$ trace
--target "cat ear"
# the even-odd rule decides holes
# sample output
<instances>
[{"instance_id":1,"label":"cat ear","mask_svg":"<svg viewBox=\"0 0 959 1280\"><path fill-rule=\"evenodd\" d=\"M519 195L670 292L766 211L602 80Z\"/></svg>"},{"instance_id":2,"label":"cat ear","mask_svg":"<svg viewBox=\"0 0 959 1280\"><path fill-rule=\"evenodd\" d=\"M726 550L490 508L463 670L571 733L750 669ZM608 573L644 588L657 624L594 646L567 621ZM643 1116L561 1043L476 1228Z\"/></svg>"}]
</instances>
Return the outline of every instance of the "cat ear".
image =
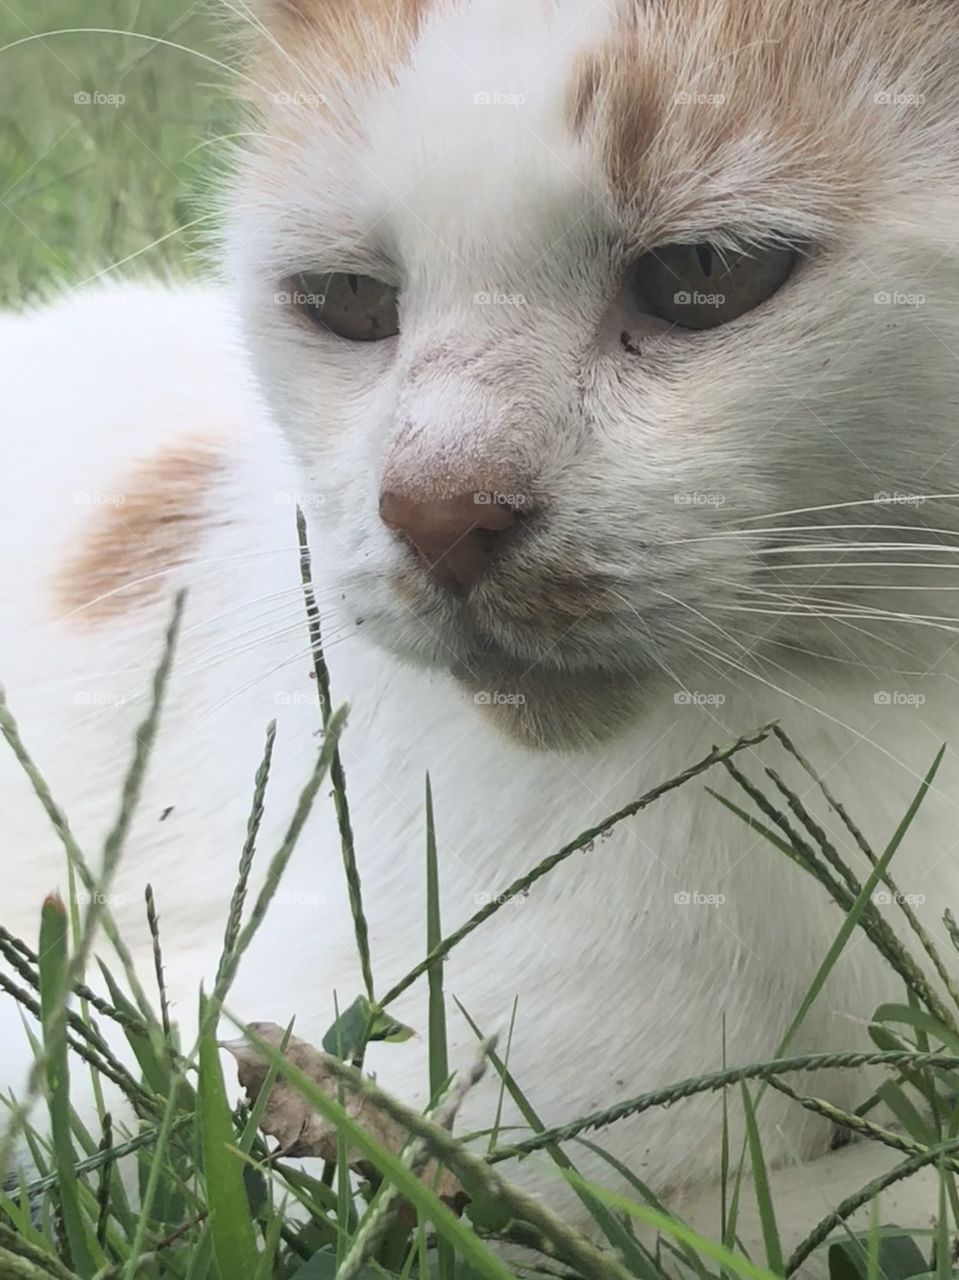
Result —
<instances>
[{"instance_id":1,"label":"cat ear","mask_svg":"<svg viewBox=\"0 0 959 1280\"><path fill-rule=\"evenodd\" d=\"M394 66L406 56L428 11L444 0L245 0L256 25L267 28L271 35L293 42L298 38L315 46L328 56L329 63L351 72Z\"/></svg>"}]
</instances>

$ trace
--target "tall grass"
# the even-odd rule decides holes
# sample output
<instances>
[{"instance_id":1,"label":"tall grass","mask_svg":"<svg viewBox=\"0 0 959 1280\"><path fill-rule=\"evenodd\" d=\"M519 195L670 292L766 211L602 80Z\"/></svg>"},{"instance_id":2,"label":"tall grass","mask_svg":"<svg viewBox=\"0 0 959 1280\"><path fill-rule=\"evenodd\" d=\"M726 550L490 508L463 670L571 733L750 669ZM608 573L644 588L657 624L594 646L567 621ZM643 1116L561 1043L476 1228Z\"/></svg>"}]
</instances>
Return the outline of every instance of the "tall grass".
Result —
<instances>
[{"instance_id":1,"label":"tall grass","mask_svg":"<svg viewBox=\"0 0 959 1280\"><path fill-rule=\"evenodd\" d=\"M214 989L200 1001L198 1041L186 1049L162 994L158 1010L146 996L109 914L105 889L119 861L161 721L166 682L174 661L182 599L176 600L147 715L136 737L99 878L95 880L9 709L0 702L0 729L31 781L77 876L93 888L85 915L71 922L57 897L46 899L38 948L0 930L4 989L35 1023L36 1068L24 1099L8 1098L9 1118L0 1153L10 1177L0 1199L0 1277L177 1278L181 1280L354 1280L542 1276L603 1280L791 1276L817 1251L827 1249L833 1280L881 1274L892 1280L923 1271L949 1272L951 1236L959 1221L955 1176L959 1164L959 1025L951 981L936 988L926 970L950 977L954 969L907 910L918 951L907 950L872 903L876 884L895 887L890 864L935 777L939 753L883 851L868 849L871 874L860 884L796 794L767 765L765 788L744 774L744 752L761 744L798 759L848 828L859 831L780 726L769 726L717 748L537 864L473 917L444 934L439 908L443 834L436 830L429 782L425 780L424 845L428 873L423 958L389 991L378 998L362 906L362 851L355 848L338 745L347 711L334 710L301 520L301 561L306 619L314 656L322 743L258 897L248 904L247 890L273 758L274 727L267 726L263 757L252 783L250 811ZM776 1057L669 1084L550 1128L544 1125L496 1046L463 1009L477 1035L477 1058L457 1075L448 1062L442 960L514 895L529 890L569 856L588 857L595 837L706 772L724 770L744 799L715 795L803 872L814 876L846 915ZM337 1018L317 1055L327 1088L288 1057L289 1031L270 1038L229 1014L229 989L243 956L267 913L308 816L326 782L332 783L358 947L364 956L364 991ZM586 1135L629 1117L706 1092L726 1116L727 1099L740 1102L747 1122L745 1146L727 1157L732 1187L723 1242L709 1241L669 1212L638 1176ZM835 1206L787 1258L756 1116L769 1087L862 1140L895 1148L904 1158L889 1171ZM789 1042L857 927L902 978L907 996L876 1011L871 1028L877 1050L788 1056ZM387 1012L395 997L419 979L429 983L429 1105L423 1114L383 1092L361 1069L367 1043L409 1035ZM927 1164L937 1166L941 1188L937 1231L892 1229L875 1213L872 1228L856 1235L844 1223L888 1188ZM331 1126L334 1161L316 1178L260 1129L268 1099L280 1087ZM453 1136L452 1123L464 1095L485 1071L496 1072L529 1126L529 1136L504 1139L494 1118L486 1150ZM538 1150L548 1153L595 1223L592 1240L585 1238L509 1179L514 1162ZM788 1077L827 1069L855 1071L867 1064L888 1068L885 1084L853 1112L799 1092ZM252 1104L232 1105L218 1047L224 1025L233 1024L262 1061L262 1085ZM71 1069L79 1060L100 1079L98 1133L88 1132L71 1104ZM737 1208L745 1194L757 1199L765 1256L751 1259L737 1245ZM581 1177L573 1155L582 1144L604 1158L631 1195L616 1194ZM136 1118L136 1131L124 1132L101 1103L107 1081L121 1089ZM98 958L103 990L88 981L96 939L110 941L121 962L118 973ZM111 1051L94 1018L121 1026L130 1048L125 1060ZM162 974L162 942L148 890L155 973ZM138 1197L131 1201L121 1170L132 1163L140 1168ZM355 1101L362 1098L384 1122L372 1127L357 1120ZM895 1129L871 1117L880 1101L898 1118ZM459 1188L453 1199L441 1186L438 1169ZM29 1163L10 1161L19 1143L29 1152ZM33 1124L34 1108L43 1106L49 1120Z\"/></svg>"},{"instance_id":2,"label":"tall grass","mask_svg":"<svg viewBox=\"0 0 959 1280\"><path fill-rule=\"evenodd\" d=\"M0 6L0 305L13 305L115 270L181 274L196 270L202 261L188 252L206 243L213 224L204 195L223 163L224 147L216 140L238 129L226 88L236 77L215 64L233 61L217 5L179 0L6 0Z\"/></svg>"}]
</instances>

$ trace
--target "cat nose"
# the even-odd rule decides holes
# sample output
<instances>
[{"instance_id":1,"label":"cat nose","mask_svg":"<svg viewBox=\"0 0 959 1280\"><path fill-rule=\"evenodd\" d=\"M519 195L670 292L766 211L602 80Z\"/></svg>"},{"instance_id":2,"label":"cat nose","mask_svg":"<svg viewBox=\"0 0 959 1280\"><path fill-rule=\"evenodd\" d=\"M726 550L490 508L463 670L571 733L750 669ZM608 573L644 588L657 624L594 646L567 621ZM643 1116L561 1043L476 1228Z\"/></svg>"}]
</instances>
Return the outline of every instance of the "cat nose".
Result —
<instances>
[{"instance_id":1,"label":"cat nose","mask_svg":"<svg viewBox=\"0 0 959 1280\"><path fill-rule=\"evenodd\" d=\"M469 490L447 497L419 497L388 489L380 495L379 514L385 525L405 538L419 556L433 580L445 588L458 593L465 592L483 576L492 560L518 523L517 502L490 490Z\"/></svg>"}]
</instances>

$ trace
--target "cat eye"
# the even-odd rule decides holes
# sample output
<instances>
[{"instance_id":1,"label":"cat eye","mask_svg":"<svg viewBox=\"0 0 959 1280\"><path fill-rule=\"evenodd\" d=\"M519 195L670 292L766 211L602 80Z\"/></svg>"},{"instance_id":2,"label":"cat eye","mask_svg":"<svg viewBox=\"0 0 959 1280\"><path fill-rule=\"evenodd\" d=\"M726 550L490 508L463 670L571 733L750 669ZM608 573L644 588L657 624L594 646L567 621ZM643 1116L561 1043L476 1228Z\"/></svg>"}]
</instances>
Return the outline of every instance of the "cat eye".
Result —
<instances>
[{"instance_id":1,"label":"cat eye","mask_svg":"<svg viewBox=\"0 0 959 1280\"><path fill-rule=\"evenodd\" d=\"M632 282L633 301L642 312L683 328L698 330L710 329L726 324L752 310L775 294L790 276L799 255L796 249L789 247L758 248L747 253L721 251L709 243L665 245L645 254L634 264Z\"/></svg>"},{"instance_id":2,"label":"cat eye","mask_svg":"<svg viewBox=\"0 0 959 1280\"><path fill-rule=\"evenodd\" d=\"M353 273L300 273L286 280L284 289L277 297L296 307L321 329L325 329L346 340L362 342L377 341L397 335L399 330L397 289L369 276Z\"/></svg>"}]
</instances>

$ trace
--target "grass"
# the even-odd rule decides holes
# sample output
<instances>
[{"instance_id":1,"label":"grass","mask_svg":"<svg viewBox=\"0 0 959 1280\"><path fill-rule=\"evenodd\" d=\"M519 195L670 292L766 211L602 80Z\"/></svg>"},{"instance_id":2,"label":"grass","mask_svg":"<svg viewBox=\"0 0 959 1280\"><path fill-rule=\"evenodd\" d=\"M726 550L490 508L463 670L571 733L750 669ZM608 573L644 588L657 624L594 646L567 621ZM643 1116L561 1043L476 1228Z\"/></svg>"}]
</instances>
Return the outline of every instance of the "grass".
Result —
<instances>
[{"instance_id":1,"label":"grass","mask_svg":"<svg viewBox=\"0 0 959 1280\"><path fill-rule=\"evenodd\" d=\"M914 954L876 913L872 894L880 882L896 895L890 864L936 775L943 753L935 757L904 818L881 853L865 848L872 870L862 885L771 765L761 786L742 770L747 751L763 743L799 759L851 831L853 821L779 726L769 726L712 752L540 862L466 922L444 935L439 911L442 835L435 830L429 784L425 790L424 845L428 876L423 959L388 992L378 997L364 920L361 852L353 848L346 784L337 748L346 713L334 710L311 585L309 552L301 524L305 619L314 652L322 745L257 899L248 905L246 890L272 758L272 725L253 784L249 820L214 990L201 1000L198 1042L184 1049L161 994L157 1010L134 978L109 915L108 884L121 856L162 716L167 678L174 662L182 599L176 600L146 719L139 728L96 881L2 700L0 730L26 771L60 838L72 873L92 889L86 914L70 921L59 898L46 901L38 950L0 930L0 953L21 981L1 983L39 1023L35 1072L26 1099L8 1098L9 1120L0 1149L0 1174L11 1171L15 1139L26 1137L37 1175L28 1181L20 1169L0 1197L0 1276L70 1280L377 1280L526 1280L657 1280L791 1277L816 1252L827 1247L831 1280L901 1280L920 1273L951 1274L952 1235L959 1225L959 1013L944 1005L926 976L926 966L948 974L954 967L913 920ZM845 910L845 918L776 1058L682 1081L546 1129L503 1056L470 1018L479 1042L475 1065L450 1079L441 960L517 893L524 892L571 856L589 857L595 837L703 774L725 770L754 812L722 795L721 801L823 886ZM358 948L365 951L365 989L328 1030L322 1052L298 1046L296 1064L284 1053L290 1030L245 1027L229 1014L229 992L238 964L267 913L312 806L329 783L333 787ZM734 1186L722 1244L706 1239L669 1213L632 1170L605 1157L634 1194L622 1196L581 1178L571 1153L579 1144L605 1155L587 1133L703 1092L715 1095L717 1108L741 1102L747 1133L738 1161L725 1156ZM835 1207L785 1259L756 1114L769 1087L863 1139L894 1147L905 1159ZM793 1035L857 927L905 982L905 1001L877 1009L871 1028L877 1051L783 1057ZM383 1092L360 1069L370 1039L402 1040L410 1031L389 1017L390 1003L418 979L429 982L429 1108L421 1115ZM589 1241L509 1180L514 1161L535 1151L544 1151L576 1192L596 1226ZM450 1132L458 1104L482 1073L495 1070L526 1121L529 1136L503 1139L495 1116L488 1131L465 1141ZM939 1169L938 1227L910 1232L881 1223L877 1199L888 1186L931 1163ZM885 1065L890 1073L878 1096L849 1112L793 1090L787 1078L801 1071L854 1070L868 1063ZM100 1107L98 1135L88 1133L70 1104L70 1073L81 1068L119 1084L138 1119L129 1134ZM248 1104L231 1108L217 1043L234 1022L244 1037L243 1061L257 1066ZM757 1197L765 1258L748 1258L737 1241L736 1208L742 1193ZM116 977L101 961L102 994L86 985L93 933L99 923L114 942L124 973ZM126 1061L113 1055L91 1011L122 1026L131 1049ZM131 1160L140 1164L139 1201L132 1206L118 1168ZM853 1235L845 1221L866 1203L876 1205L871 1229ZM292 1160L293 1154L325 1155L328 1171L318 1179ZM869 1116L881 1098L901 1123L894 1132ZM285 1113L299 1145L268 1145ZM304 1116L325 1120L324 1137L305 1140ZM498 1245L523 1245L524 1262L510 1263ZM49 1125L31 1125L32 1103L49 1111ZM162 974L163 939L154 931L156 975ZM635 1229L636 1222L659 1233L653 1248ZM426 1174L439 1165L456 1190ZM739 1183L748 1168L754 1180L748 1193Z\"/></svg>"},{"instance_id":2,"label":"grass","mask_svg":"<svg viewBox=\"0 0 959 1280\"><path fill-rule=\"evenodd\" d=\"M224 88L230 75L188 51L227 61L223 25L212 8L187 0L4 0L0 4L0 305L15 305L58 286L85 280L121 262L135 261L137 268L156 272L197 270L209 222L206 194L223 152L214 140L230 132L232 114ZM140 34L55 33L81 27Z\"/></svg>"},{"instance_id":3,"label":"grass","mask_svg":"<svg viewBox=\"0 0 959 1280\"><path fill-rule=\"evenodd\" d=\"M58 898L45 903L41 938L16 940L0 928L3 998L17 998L36 1035L37 1063L27 1098L7 1098L9 1117L0 1146L0 1172L12 1175L0 1195L0 1280L162 1280L454 1280L579 1277L585 1280L768 1279L793 1275L812 1254L827 1248L831 1280L952 1274L952 1238L959 1225L959 1035L956 956L941 956L902 900L915 945L907 950L872 904L876 885L897 893L889 865L938 768L938 757L886 849L874 851L786 734L774 725L715 751L536 865L470 919L444 934L439 910L442 845L425 782L424 841L428 884L422 958L390 991L378 994L363 909L362 851L354 848L346 781L336 746L345 714L334 709L301 524L306 622L314 653L323 741L259 898L248 904L247 888L272 761L272 725L252 788L250 816L214 989L202 1002L198 1043L184 1047L163 997L148 996L104 903L137 803L176 650L179 602L153 686L152 708L137 738L97 880L0 697L0 730L28 775L63 846L70 876L89 890L89 910L68 918ZM856 928L861 928L903 981L904 1001L877 1009L871 1026L876 1052L788 1057L788 1036L774 1058L678 1082L547 1129L509 1067L509 1046L491 1045L478 1025L474 1068L450 1079L442 959L514 896L526 893L567 857L588 857L595 837L708 771L729 785L715 796L843 907L844 922L791 1026L795 1032ZM196 271L210 223L204 204L231 117L216 60L229 60L217 14L184 0L0 1L0 302L9 306L114 270ZM327 783L333 790L364 987L323 1038L325 1089L283 1055L289 1031L274 1044L245 1030L262 1058L260 1095L234 1107L216 1044L228 1029L231 978L270 904L308 813ZM742 1151L723 1149L733 1194L723 1193L723 1244L705 1239L667 1212L634 1171L605 1156L632 1195L615 1195L580 1178L573 1158L580 1146L605 1154L590 1135L607 1124L708 1093L721 1113L740 1105L748 1123ZM903 1158L894 1169L834 1207L786 1259L756 1116L769 1087L860 1138L895 1148ZM367 1043L411 1034L388 1014L391 1003L416 980L429 983L429 1110L421 1115L381 1092L361 1070ZM744 749L763 743L799 759L872 866L861 885L798 798L769 767L758 783L742 767ZM332 1160L317 1178L267 1139L265 1105L279 1088L323 1117L335 1136ZM589 1243L509 1180L518 1157L545 1151L595 1221L595 1243ZM501 1134L498 1113L478 1143L463 1144L448 1129L460 1098L482 1071L496 1072L525 1119L528 1132ZM886 1188L929 1163L939 1167L937 1229L905 1231L882 1223L878 1199ZM889 1074L878 1095L847 1112L795 1091L788 1077L822 1069L854 1070L868 1062L885 1064ZM71 1105L71 1077L92 1071L100 1098L108 1082L120 1087L137 1119L130 1133L99 1107L99 1132L87 1132ZM758 1197L765 1258L746 1258L737 1243L737 1206L746 1193ZM438 1160L471 1198L465 1217L458 1216L423 1171ZM392 1145L354 1119L348 1100L360 1095L404 1137ZM92 942L98 926L117 958L93 977ZM98 1029L107 1020L123 1028L130 1052L117 1058ZM871 1230L853 1235L844 1223L866 1203L874 1206ZM17 1137L31 1148L31 1173L13 1168ZM508 1263L496 1246L505 1241L525 1246L524 1263ZM880 1100L900 1122L895 1132L873 1118ZM140 1175L132 1202L121 1169L133 1163ZM162 974L163 937L154 929L155 976ZM659 1234L654 1245L635 1230L639 1223ZM49 1120L32 1127L33 1111L46 1109ZM78 25L101 31L52 34Z\"/></svg>"}]
</instances>

